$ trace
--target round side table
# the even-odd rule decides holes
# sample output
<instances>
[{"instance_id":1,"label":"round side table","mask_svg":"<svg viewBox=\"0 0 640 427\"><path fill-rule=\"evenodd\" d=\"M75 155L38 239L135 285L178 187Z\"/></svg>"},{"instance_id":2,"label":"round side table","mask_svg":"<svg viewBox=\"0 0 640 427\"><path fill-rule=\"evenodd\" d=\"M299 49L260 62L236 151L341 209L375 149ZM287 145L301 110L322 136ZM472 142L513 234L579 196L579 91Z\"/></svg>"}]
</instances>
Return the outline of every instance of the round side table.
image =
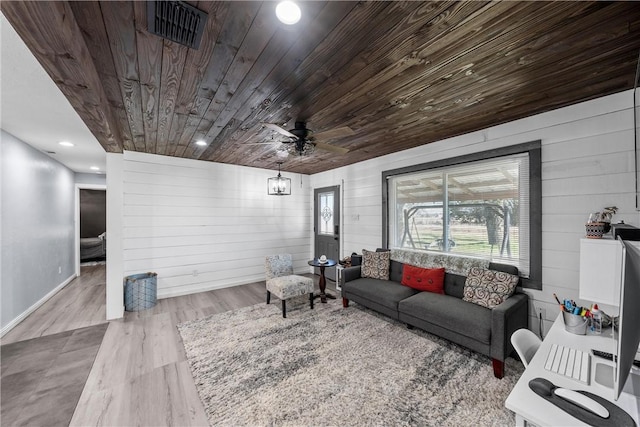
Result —
<instances>
[{"instance_id":1,"label":"round side table","mask_svg":"<svg viewBox=\"0 0 640 427\"><path fill-rule=\"evenodd\" d=\"M320 295L321 303L327 303L327 298L332 299L336 299L335 295L327 294L325 291L326 287L325 268L328 267L333 267L337 265L337 261L329 259L326 260L326 262L320 262L318 258L314 258L314 259L307 262L311 266L320 268L320 277L319 281Z\"/></svg>"}]
</instances>

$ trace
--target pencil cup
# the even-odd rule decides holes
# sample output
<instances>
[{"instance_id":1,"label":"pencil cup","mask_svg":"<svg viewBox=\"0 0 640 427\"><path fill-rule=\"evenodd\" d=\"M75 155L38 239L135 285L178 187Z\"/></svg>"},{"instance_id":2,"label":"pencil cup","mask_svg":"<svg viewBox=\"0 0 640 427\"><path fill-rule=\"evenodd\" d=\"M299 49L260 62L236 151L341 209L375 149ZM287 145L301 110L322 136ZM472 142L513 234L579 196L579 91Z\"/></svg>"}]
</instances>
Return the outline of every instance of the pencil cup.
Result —
<instances>
[{"instance_id":1,"label":"pencil cup","mask_svg":"<svg viewBox=\"0 0 640 427\"><path fill-rule=\"evenodd\" d=\"M582 317L582 316L563 311L562 311L565 328L568 332L579 335L585 335L587 329L588 323L588 319Z\"/></svg>"}]
</instances>

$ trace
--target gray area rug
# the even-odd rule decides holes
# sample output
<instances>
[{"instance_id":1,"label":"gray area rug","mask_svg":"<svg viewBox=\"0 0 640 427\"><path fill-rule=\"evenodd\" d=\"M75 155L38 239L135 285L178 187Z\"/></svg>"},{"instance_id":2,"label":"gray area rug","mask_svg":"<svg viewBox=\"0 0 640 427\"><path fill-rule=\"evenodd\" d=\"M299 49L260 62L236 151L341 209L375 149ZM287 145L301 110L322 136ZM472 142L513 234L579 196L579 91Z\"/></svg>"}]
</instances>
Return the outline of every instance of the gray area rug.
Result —
<instances>
[{"instance_id":1,"label":"gray area rug","mask_svg":"<svg viewBox=\"0 0 640 427\"><path fill-rule=\"evenodd\" d=\"M418 330L408 330L404 325L353 303L345 310L337 299L310 309L306 300L288 301L287 319L282 319L279 300L269 305L261 304L178 325L199 394L212 426L268 425L323 426L364 425L414 425L418 426L515 425L514 415L504 407L504 402L523 370L521 363L510 357L506 363L506 376L501 380L494 377L490 359Z\"/></svg>"}]
</instances>

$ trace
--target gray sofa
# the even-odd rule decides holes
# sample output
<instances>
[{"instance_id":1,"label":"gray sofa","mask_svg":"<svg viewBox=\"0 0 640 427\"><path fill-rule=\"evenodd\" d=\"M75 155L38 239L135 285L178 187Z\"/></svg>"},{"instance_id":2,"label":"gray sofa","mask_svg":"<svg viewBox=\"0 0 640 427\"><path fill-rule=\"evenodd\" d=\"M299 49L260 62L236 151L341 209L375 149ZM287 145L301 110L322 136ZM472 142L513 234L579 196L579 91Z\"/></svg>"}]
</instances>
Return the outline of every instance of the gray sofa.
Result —
<instances>
[{"instance_id":1,"label":"gray sofa","mask_svg":"<svg viewBox=\"0 0 640 427\"><path fill-rule=\"evenodd\" d=\"M341 279L343 306L348 307L350 300L407 324L409 328L416 327L492 358L494 374L498 379L504 376L504 360L514 351L510 341L511 334L518 329L528 327L528 296L518 290L501 304L491 309L463 300L463 288L467 277L447 272L445 276L444 287L445 294L419 291L401 284L403 263L391 259L390 266L390 281L360 277L360 266L345 268ZM518 274L517 267L491 262L488 269Z\"/></svg>"}]
</instances>

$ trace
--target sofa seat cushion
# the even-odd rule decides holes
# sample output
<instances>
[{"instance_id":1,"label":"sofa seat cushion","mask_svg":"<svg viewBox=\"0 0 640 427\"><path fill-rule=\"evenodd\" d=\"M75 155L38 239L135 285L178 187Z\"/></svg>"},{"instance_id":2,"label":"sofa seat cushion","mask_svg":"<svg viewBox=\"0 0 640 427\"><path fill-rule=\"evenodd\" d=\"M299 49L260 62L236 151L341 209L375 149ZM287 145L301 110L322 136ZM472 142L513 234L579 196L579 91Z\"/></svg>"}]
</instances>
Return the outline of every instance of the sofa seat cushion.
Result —
<instances>
[{"instance_id":1,"label":"sofa seat cushion","mask_svg":"<svg viewBox=\"0 0 640 427\"><path fill-rule=\"evenodd\" d=\"M369 278L360 278L345 283L343 286L343 293L350 293L377 303L392 310L397 311L398 307L398 302L417 293L418 291L395 282Z\"/></svg>"},{"instance_id":2,"label":"sofa seat cushion","mask_svg":"<svg viewBox=\"0 0 640 427\"><path fill-rule=\"evenodd\" d=\"M417 294L400 301L398 308L401 313L417 318L486 344L490 344L491 330L491 310L478 305L466 302L456 297L428 292L421 292Z\"/></svg>"}]
</instances>

